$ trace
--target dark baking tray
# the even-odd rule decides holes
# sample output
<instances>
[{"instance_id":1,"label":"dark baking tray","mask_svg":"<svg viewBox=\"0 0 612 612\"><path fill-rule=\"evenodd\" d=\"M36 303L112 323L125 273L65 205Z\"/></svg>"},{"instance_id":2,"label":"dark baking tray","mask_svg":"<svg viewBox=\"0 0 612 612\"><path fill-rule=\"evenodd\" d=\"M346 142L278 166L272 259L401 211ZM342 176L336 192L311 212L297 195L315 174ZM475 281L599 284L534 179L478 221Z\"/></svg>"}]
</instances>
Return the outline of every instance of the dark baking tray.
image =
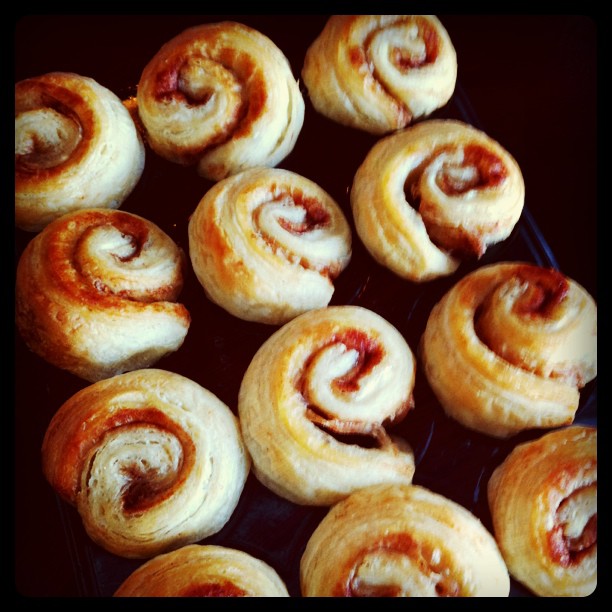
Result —
<instances>
[{"instance_id":1,"label":"dark baking tray","mask_svg":"<svg viewBox=\"0 0 612 612\"><path fill-rule=\"evenodd\" d=\"M123 98L133 95L141 70L161 45L187 26L229 18L246 23L268 35L286 54L297 78L306 48L322 28L326 16L209 16L143 16L140 30L134 30L138 17L53 17L54 43L46 57L25 57L26 42L31 39L38 54L49 41L48 22L43 18L24 19L17 28L16 80L51 70L70 70L95 78ZM471 432L446 417L428 387L421 370L417 367L415 408L395 430L412 445L417 460L414 481L467 507L491 530L491 523L486 500L486 483L492 471L517 443L543 435L541 431L526 431L505 442ZM519 260L559 268L558 263L529 211L529 190L521 219L508 240L489 249L479 262L464 262L454 275L420 285L405 281L375 263L362 246L353 228L353 256L350 264L337 280L331 304L356 304L376 311L399 329L415 353L432 305L462 276L482 265L505 260ZM258 347L278 328L238 320L208 301L189 266L181 300L192 314L192 323L183 347L155 365L185 375L213 392L235 412L241 378ZM274 495L250 475L236 510L227 525L218 534L203 541L241 549L269 563L283 578L291 595L299 597L299 561L307 540L328 509L297 506ZM33 355L15 335L15 388L17 495L24 495L28 486L49 487L39 474L40 445L45 430L56 408L87 383L49 365ZM280 165L318 183L337 200L352 225L348 194L355 171L378 138L336 124L315 113L304 90L306 105L305 123L294 150ZM187 219L212 183L198 177L194 169L170 164L147 149L146 167L140 183L121 209L147 217L167 232L187 253ZM53 495L67 544L80 596L111 596L119 584L144 561L124 559L110 554L90 541L75 510ZM457 118L486 131L459 80L451 101L431 118ZM597 381L583 388L576 422L597 425ZM77 38L87 48L70 49L70 39L57 34L60 24L67 37L72 28L90 28L90 35ZM100 47L97 36L114 24L116 50L106 58L106 49ZM15 264L33 234L15 231ZM29 510L43 521L55 509L41 507ZM19 482L21 461L25 472L37 474L30 484ZM527 590L513 581L511 596L531 596ZM301 29L287 28L290 19L299 19ZM121 62L115 61L124 49L133 51Z\"/></svg>"}]
</instances>

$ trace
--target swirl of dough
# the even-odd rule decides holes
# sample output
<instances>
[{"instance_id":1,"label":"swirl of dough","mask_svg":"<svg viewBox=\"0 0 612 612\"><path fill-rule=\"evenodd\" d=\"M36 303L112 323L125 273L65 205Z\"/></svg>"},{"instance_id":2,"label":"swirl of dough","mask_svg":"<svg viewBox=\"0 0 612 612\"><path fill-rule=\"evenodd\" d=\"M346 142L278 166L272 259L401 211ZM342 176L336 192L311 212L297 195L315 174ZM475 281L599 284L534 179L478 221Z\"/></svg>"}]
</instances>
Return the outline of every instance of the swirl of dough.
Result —
<instances>
[{"instance_id":1,"label":"swirl of dough","mask_svg":"<svg viewBox=\"0 0 612 612\"><path fill-rule=\"evenodd\" d=\"M144 170L145 148L130 114L122 102L115 94L92 79L72 73L54 72L18 82L15 86L15 224L25 231L38 231L63 214L86 208L118 208L134 189Z\"/></svg>"},{"instance_id":2,"label":"swirl of dough","mask_svg":"<svg viewBox=\"0 0 612 612\"><path fill-rule=\"evenodd\" d=\"M245 320L271 324L282 324L308 310L327 306L334 292L333 281L348 264L351 256L351 233L349 224L337 203L317 184L293 172L276 168L254 168L217 182L202 198L189 222L189 251L194 271L209 298L233 315Z\"/></svg>"},{"instance_id":3,"label":"swirl of dough","mask_svg":"<svg viewBox=\"0 0 612 612\"><path fill-rule=\"evenodd\" d=\"M62 405L49 424L42 444L42 460L45 477L59 495L77 508L87 533L98 544L114 554L131 558L147 558L198 541L219 531L229 519L239 501L250 467L250 460L243 443L237 419L230 409L213 394L196 383L178 374L158 369L146 369L133 371L94 383L78 392Z\"/></svg>"},{"instance_id":4,"label":"swirl of dough","mask_svg":"<svg viewBox=\"0 0 612 612\"><path fill-rule=\"evenodd\" d=\"M131 574L114 593L114 597L289 597L286 586L276 571L265 562L242 551L222 546L192 544L171 552L159 555L145 563Z\"/></svg>"},{"instance_id":5,"label":"swirl of dough","mask_svg":"<svg viewBox=\"0 0 612 612\"><path fill-rule=\"evenodd\" d=\"M455 502L420 486L405 484L380 484L359 490L333 506L314 531L308 541L300 563L300 581L303 597L508 597L510 588L509 574L494 538L474 515Z\"/></svg>"},{"instance_id":6,"label":"swirl of dough","mask_svg":"<svg viewBox=\"0 0 612 612\"><path fill-rule=\"evenodd\" d=\"M351 191L351 204L357 233L374 259L401 277L417 283L454 273L463 257L482 256L488 247L507 238L520 218L524 204L525 186L520 168L510 154L486 134L467 124L453 120L430 120L382 139L371 149L355 175Z\"/></svg>"},{"instance_id":7,"label":"swirl of dough","mask_svg":"<svg viewBox=\"0 0 612 612\"><path fill-rule=\"evenodd\" d=\"M16 323L24 340L31 350L50 363L92 382L127 371L149 366L182 345L190 324L190 315L186 308L176 301L183 287L184 253L159 227L144 218L123 211L108 209L88 209L66 214L52 222L29 243L19 259L16 281Z\"/></svg>"},{"instance_id":8,"label":"swirl of dough","mask_svg":"<svg viewBox=\"0 0 612 612\"><path fill-rule=\"evenodd\" d=\"M381 482L411 482L414 471L414 455L406 442L389 434L384 427L401 421L412 407L415 376L415 362L412 352L401 334L384 319L372 311L357 306L336 306L310 311L297 317L275 332L259 349L248 367L240 387L238 409L245 441L253 460L253 471L260 481L278 495L300 505L331 505L360 487Z\"/></svg>"},{"instance_id":9,"label":"swirl of dough","mask_svg":"<svg viewBox=\"0 0 612 612\"><path fill-rule=\"evenodd\" d=\"M495 535L511 575L539 596L554 597L586 597L595 591L597 584L597 430L593 427L573 425L544 435L538 439L518 445L493 473L488 484L488 494Z\"/></svg>"},{"instance_id":10,"label":"swirl of dough","mask_svg":"<svg viewBox=\"0 0 612 612\"><path fill-rule=\"evenodd\" d=\"M438 18L432 15L333 15L328 21L320 34L307 50L302 71L302 76L314 108L323 115L341 124L380 135L404 128L414 120L428 115L448 102L454 92L457 75L457 62L456 53L449 36Z\"/></svg>"},{"instance_id":11,"label":"swirl of dough","mask_svg":"<svg viewBox=\"0 0 612 612\"><path fill-rule=\"evenodd\" d=\"M524 429L555 427L572 423L579 404L579 390L597 375L597 309L595 301L580 285L556 271L521 262L501 262L480 268L460 280L433 308L420 343L420 352L426 376L432 389L447 413L465 426L495 437L509 437Z\"/></svg>"},{"instance_id":12,"label":"swirl of dough","mask_svg":"<svg viewBox=\"0 0 612 612\"><path fill-rule=\"evenodd\" d=\"M191 27L164 44L143 70L137 89L138 114L146 130L148 143L159 155L172 162L187 165L196 165L200 176L216 181L245 169L257 166L275 166L291 153L302 127L304 118L304 101L287 59L279 48L263 34L243 24L232 22L220 22Z\"/></svg>"}]
</instances>

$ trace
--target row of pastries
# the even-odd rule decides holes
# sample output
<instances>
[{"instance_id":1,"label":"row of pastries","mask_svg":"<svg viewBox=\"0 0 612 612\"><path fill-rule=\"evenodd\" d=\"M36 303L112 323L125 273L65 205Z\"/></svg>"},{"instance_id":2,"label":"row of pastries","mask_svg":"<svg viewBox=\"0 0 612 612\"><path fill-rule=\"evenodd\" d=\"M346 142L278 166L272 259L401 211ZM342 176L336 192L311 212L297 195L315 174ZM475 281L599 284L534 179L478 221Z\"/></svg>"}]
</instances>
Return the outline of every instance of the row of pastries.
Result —
<instances>
[{"instance_id":1,"label":"row of pastries","mask_svg":"<svg viewBox=\"0 0 612 612\"><path fill-rule=\"evenodd\" d=\"M191 27L166 43L143 69L135 98L125 101L88 77L59 71L20 81L15 88L15 227L34 234L20 257L16 275L16 325L25 343L39 358L89 383L56 410L41 444L44 477L63 500L76 507L89 538L113 554L144 561L116 592L116 596L288 596L287 588L274 568L246 552L202 542L222 529L234 514L250 473L276 495L298 505L330 508L309 539L300 562L300 589L303 596L508 596L511 575L538 596L585 596L597 587L596 428L573 424L583 387L597 376L597 307L584 288L558 271L519 261L495 262L461 276L461 266L509 237L523 212L525 187L520 168L508 151L482 131L460 121L427 118L451 99L457 75L457 57L445 29L435 16L366 16L332 16L305 55L301 77L314 109L336 123L380 137L357 168L349 195L350 217L321 185L281 166L301 134L305 109L303 94L283 52L264 34L237 22L221 22ZM545 430L529 443L519 444L492 474L487 487L493 532L462 505L412 481L418 468L412 447L393 430L415 410L415 379L420 369L448 418L486 437L506 439L531 429ZM164 357L182 349L194 316L180 301L186 277L193 272L207 299L237 319L269 326L270 333L241 377L235 410L189 377L154 366ZM376 263L407 283L420 284L456 274L458 278L431 311L417 346L410 346L400 331L374 310L349 304L331 305L335 279L349 270L356 238ZM129 198L144 171L147 154L189 167L212 183L189 217L187 253L158 225L129 211Z\"/></svg>"}]
</instances>

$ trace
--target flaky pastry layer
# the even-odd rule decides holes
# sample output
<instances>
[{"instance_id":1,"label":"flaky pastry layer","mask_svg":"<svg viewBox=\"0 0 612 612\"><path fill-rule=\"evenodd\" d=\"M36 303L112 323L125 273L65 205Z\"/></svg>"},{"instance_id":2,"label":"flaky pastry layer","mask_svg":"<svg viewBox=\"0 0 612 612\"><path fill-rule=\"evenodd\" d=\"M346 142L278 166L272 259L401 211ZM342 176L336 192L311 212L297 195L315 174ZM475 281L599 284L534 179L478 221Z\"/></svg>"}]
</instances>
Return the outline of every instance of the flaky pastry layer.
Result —
<instances>
[{"instance_id":1,"label":"flaky pastry layer","mask_svg":"<svg viewBox=\"0 0 612 612\"><path fill-rule=\"evenodd\" d=\"M230 518L240 498L250 467L250 459L243 443L239 423L231 410L214 395L190 379L168 371L152 368L131 372L92 384L73 395L58 410L48 426L42 445L42 463L45 477L58 494L78 510L88 535L99 545L117 555L133 558L148 558L198 541L219 531Z\"/></svg>"},{"instance_id":2,"label":"flaky pastry layer","mask_svg":"<svg viewBox=\"0 0 612 612\"><path fill-rule=\"evenodd\" d=\"M467 427L495 437L508 437L526 429L555 427L572 423L579 404L579 390L597 375L597 307L592 297L578 284L557 271L521 262L502 262L479 268L458 281L433 308L420 343L420 353L425 373L431 387L448 414Z\"/></svg>"},{"instance_id":3,"label":"flaky pastry layer","mask_svg":"<svg viewBox=\"0 0 612 612\"><path fill-rule=\"evenodd\" d=\"M117 95L91 78L68 72L53 72L18 82L15 86L15 225L27 231L39 231L53 220L66 213L89 208L118 208L134 189L144 171L145 157L144 145L130 114Z\"/></svg>"},{"instance_id":4,"label":"flaky pastry layer","mask_svg":"<svg viewBox=\"0 0 612 612\"><path fill-rule=\"evenodd\" d=\"M517 445L505 460L494 471L488 483L488 498L496 538L511 574L537 595L549 597L579 597L591 595L597 587L597 428L575 425L547 433L537 439Z\"/></svg>"},{"instance_id":5,"label":"flaky pastry layer","mask_svg":"<svg viewBox=\"0 0 612 612\"><path fill-rule=\"evenodd\" d=\"M336 306L310 311L297 317L275 332L259 349L248 367L240 386L238 407L244 438L252 457L254 473L263 484L282 497L303 505L328 505L336 502L358 488L380 482L410 483L414 472L414 455L406 442L388 433L387 428L403 419L413 405L415 362L412 352L400 333L384 319L372 311L357 306Z\"/></svg>"}]
</instances>

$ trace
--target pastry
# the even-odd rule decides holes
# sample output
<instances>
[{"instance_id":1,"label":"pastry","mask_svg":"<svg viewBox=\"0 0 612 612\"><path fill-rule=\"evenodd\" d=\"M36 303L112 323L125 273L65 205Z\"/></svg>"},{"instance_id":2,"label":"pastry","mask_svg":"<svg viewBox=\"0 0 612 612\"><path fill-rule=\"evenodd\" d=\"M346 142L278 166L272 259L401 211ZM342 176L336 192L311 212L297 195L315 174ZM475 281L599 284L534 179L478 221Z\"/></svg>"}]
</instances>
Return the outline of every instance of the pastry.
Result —
<instances>
[{"instance_id":1,"label":"pastry","mask_svg":"<svg viewBox=\"0 0 612 612\"><path fill-rule=\"evenodd\" d=\"M77 508L87 534L99 545L114 554L130 558L147 558L193 543L218 532L230 518L239 500L250 468L250 460L243 443L237 419L228 407L210 392L191 380L172 372L151 368L127 373L94 383L73 395L54 415L45 434L42 447L42 464L45 477L60 497Z\"/></svg>"},{"instance_id":2,"label":"pastry","mask_svg":"<svg viewBox=\"0 0 612 612\"><path fill-rule=\"evenodd\" d=\"M292 151L303 124L304 114L304 101L287 59L279 48L266 36L250 27L239 23L225 21L191 27L164 44L143 70L137 89L138 114L145 128L148 143L157 154L172 162L185 165L195 165L200 176L216 181L245 169L257 166L276 166Z\"/></svg>"},{"instance_id":3,"label":"pastry","mask_svg":"<svg viewBox=\"0 0 612 612\"><path fill-rule=\"evenodd\" d=\"M415 359L403 336L387 321L372 311L356 306L335 306L310 311L297 317L276 331L258 350L247 369L239 390L238 410L244 438L252 458L254 474L266 487L285 499L301 505L331 505L357 489L380 482L410 483L414 472L414 456L407 442L386 432L388 427L402 420L413 405L413 390L415 378Z\"/></svg>"},{"instance_id":4,"label":"pastry","mask_svg":"<svg viewBox=\"0 0 612 612\"><path fill-rule=\"evenodd\" d=\"M278 325L308 310L326 306L334 293L333 281L348 264L351 256L351 233L349 224L337 203L317 184L293 172L276 168L258 168L245 171L218 182L202 198L189 222L189 250L194 271L209 298L233 315L245 320Z\"/></svg>"},{"instance_id":5,"label":"pastry","mask_svg":"<svg viewBox=\"0 0 612 612\"><path fill-rule=\"evenodd\" d=\"M192 544L171 552L160 555L148 561L132 573L120 586L115 593L114 597L289 597L286 586L275 570L266 563L242 551L222 546Z\"/></svg>"},{"instance_id":6,"label":"pastry","mask_svg":"<svg viewBox=\"0 0 612 612\"><path fill-rule=\"evenodd\" d=\"M455 502L420 486L401 484L380 484L355 492L331 508L309 538L299 566L302 596L310 597L505 597L509 595L510 581L507 569L494 539L477 517Z\"/></svg>"},{"instance_id":7,"label":"pastry","mask_svg":"<svg viewBox=\"0 0 612 612\"><path fill-rule=\"evenodd\" d=\"M457 57L449 35L437 17L430 15L332 15L320 34L307 50L302 71L302 77L312 104L319 113L338 123L374 134L380 135L404 128L416 119L425 117L448 102L454 91L457 75Z\"/></svg>"},{"instance_id":8,"label":"pastry","mask_svg":"<svg viewBox=\"0 0 612 612\"><path fill-rule=\"evenodd\" d=\"M452 274L465 258L480 258L490 246L506 239L520 218L524 204L525 189L521 170L509 153L483 132L467 124L453 120L428 120L382 139L371 148L355 175L350 196L356 230L364 245L377 262L401 277L417 283Z\"/></svg>"},{"instance_id":9,"label":"pastry","mask_svg":"<svg viewBox=\"0 0 612 612\"><path fill-rule=\"evenodd\" d=\"M496 538L511 575L539 596L554 597L574 597L587 596L595 591L597 584L597 430L593 427L575 425L547 433L537 439L517 445L504 461L493 473L488 484L488 498Z\"/></svg>"},{"instance_id":10,"label":"pastry","mask_svg":"<svg viewBox=\"0 0 612 612\"><path fill-rule=\"evenodd\" d=\"M501 262L479 268L456 283L433 308L420 343L420 353L425 374L431 387L447 414L467 427L495 437L509 437L525 429L555 427L572 423L579 404L580 389L597 375L597 309L595 301L579 284L555 270L520 262Z\"/></svg>"},{"instance_id":11,"label":"pastry","mask_svg":"<svg viewBox=\"0 0 612 612\"><path fill-rule=\"evenodd\" d=\"M144 146L130 114L114 93L91 78L68 72L53 72L20 81L15 85L15 225L23 230L37 232L53 220L68 212L88 208L118 208L134 189L144 171L145 155Z\"/></svg>"},{"instance_id":12,"label":"pastry","mask_svg":"<svg viewBox=\"0 0 612 612\"><path fill-rule=\"evenodd\" d=\"M184 252L159 227L144 218L123 211L108 209L89 209L69 213L54 221L31 240L19 259L16 278L16 323L22 337L31 350L50 363L91 382L127 371L149 366L182 345L190 324L189 311L177 301L183 285Z\"/></svg>"}]
</instances>

